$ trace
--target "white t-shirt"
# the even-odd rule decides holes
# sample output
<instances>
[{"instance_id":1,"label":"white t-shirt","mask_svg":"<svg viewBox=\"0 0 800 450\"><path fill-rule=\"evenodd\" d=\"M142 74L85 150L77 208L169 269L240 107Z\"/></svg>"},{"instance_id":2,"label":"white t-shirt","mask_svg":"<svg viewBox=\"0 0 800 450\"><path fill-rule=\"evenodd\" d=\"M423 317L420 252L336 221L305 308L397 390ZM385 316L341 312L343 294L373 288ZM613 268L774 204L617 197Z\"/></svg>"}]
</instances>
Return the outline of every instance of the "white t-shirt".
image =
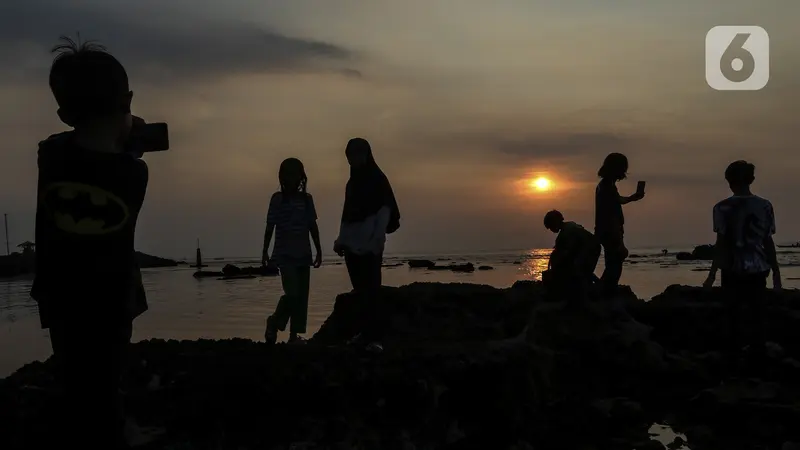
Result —
<instances>
[{"instance_id":1,"label":"white t-shirt","mask_svg":"<svg viewBox=\"0 0 800 450\"><path fill-rule=\"evenodd\" d=\"M386 240L386 229L390 219L391 210L388 206L384 206L375 214L360 222L346 223L342 222L340 226L340 231L336 242L350 252L358 255L373 254L382 256Z\"/></svg>"},{"instance_id":2,"label":"white t-shirt","mask_svg":"<svg viewBox=\"0 0 800 450\"><path fill-rule=\"evenodd\" d=\"M766 238L775 234L776 230L774 211L771 202L754 194L744 196L732 196L715 204L713 211L713 224L714 232L723 236L731 250L731 260L727 261L731 271L739 273L758 273L770 271L771 267L767 259L764 244Z\"/></svg>"}]
</instances>

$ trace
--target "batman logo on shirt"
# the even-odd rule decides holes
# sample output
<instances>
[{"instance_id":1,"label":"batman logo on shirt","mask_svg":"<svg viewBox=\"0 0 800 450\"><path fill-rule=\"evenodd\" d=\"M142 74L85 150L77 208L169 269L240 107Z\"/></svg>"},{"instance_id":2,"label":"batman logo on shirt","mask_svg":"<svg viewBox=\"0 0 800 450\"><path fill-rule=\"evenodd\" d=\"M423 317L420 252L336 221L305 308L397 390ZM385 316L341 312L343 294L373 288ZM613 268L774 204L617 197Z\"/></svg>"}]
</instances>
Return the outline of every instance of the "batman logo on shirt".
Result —
<instances>
[{"instance_id":1,"label":"batman logo on shirt","mask_svg":"<svg viewBox=\"0 0 800 450\"><path fill-rule=\"evenodd\" d=\"M60 182L47 185L42 196L42 201L56 227L63 231L71 234L86 235L100 235L115 232L122 228L127 222L129 218L129 208L119 197L99 187L80 183Z\"/></svg>"}]
</instances>

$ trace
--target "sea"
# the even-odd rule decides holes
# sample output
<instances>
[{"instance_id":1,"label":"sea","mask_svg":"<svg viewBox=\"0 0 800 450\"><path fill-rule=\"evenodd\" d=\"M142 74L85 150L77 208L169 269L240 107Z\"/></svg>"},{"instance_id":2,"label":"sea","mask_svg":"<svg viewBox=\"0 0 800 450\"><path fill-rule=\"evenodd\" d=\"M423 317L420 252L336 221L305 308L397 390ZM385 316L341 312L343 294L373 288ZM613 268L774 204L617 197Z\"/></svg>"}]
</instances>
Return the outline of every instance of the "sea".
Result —
<instances>
[{"instance_id":1,"label":"sea","mask_svg":"<svg viewBox=\"0 0 800 450\"><path fill-rule=\"evenodd\" d=\"M133 341L153 338L176 339L221 339L237 337L258 340L263 340L266 317L273 312L282 291L280 277L262 277L250 279L220 280L215 278L195 279L192 275L195 269L185 266L143 270L143 277L148 296L149 310L134 321ZM551 249L531 249L515 251L427 255L385 255L384 264L399 266L383 268L383 285L398 286L418 282L469 283L508 287L518 280L540 280L542 271L546 269ZM48 358L51 353L48 332L41 329L36 304L29 296L32 278L0 279L0 378L7 376L26 363ZM699 285L704 281L710 262L676 260L674 253L692 249L672 249L665 257L659 248L631 249L631 256L626 262L621 283L630 285L639 298L648 300L672 284ZM308 337L312 335L331 313L336 296L351 289L345 266L340 256L330 255L324 257L323 267L312 270L309 305ZM493 270L465 273L411 269L404 263L410 259L430 259L440 265L471 262L477 266L483 265L492 266ZM800 288L800 249L778 249L785 288ZM227 263L243 266L260 264L259 258L231 257L205 259L209 270L219 269ZM599 275L603 269L602 256L596 270Z\"/></svg>"}]
</instances>

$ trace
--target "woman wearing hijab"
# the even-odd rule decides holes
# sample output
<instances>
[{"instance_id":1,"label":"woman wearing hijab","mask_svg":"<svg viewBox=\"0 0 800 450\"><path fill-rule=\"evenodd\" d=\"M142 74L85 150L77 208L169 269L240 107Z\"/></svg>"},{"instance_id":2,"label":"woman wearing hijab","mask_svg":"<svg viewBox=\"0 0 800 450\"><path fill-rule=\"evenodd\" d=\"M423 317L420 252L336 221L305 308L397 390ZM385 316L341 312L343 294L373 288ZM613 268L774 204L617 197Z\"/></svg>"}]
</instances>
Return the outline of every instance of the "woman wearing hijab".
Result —
<instances>
[{"instance_id":1,"label":"woman wearing hijab","mask_svg":"<svg viewBox=\"0 0 800 450\"><path fill-rule=\"evenodd\" d=\"M354 138L348 142L345 153L350 167L350 177L347 183L339 236L334 243L334 251L345 258L345 262L352 285L361 305L361 333L355 337L353 341L366 343L368 350L381 352L380 335L381 327L378 306L381 283L381 268L386 235L395 232L399 227L400 214L392 188L386 176L375 162L370 145L364 138Z\"/></svg>"}]
</instances>

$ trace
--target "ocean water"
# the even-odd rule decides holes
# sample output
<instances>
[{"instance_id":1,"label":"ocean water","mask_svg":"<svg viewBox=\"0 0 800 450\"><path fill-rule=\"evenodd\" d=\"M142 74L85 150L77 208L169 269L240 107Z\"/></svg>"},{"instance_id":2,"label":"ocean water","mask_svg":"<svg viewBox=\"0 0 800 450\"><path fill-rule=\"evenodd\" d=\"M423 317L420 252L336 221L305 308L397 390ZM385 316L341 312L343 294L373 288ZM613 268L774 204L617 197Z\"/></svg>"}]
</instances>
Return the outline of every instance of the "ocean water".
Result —
<instances>
[{"instance_id":1,"label":"ocean water","mask_svg":"<svg viewBox=\"0 0 800 450\"><path fill-rule=\"evenodd\" d=\"M202 338L216 339L238 337L259 340L263 338L266 317L273 312L282 291L279 277L269 277L224 281L213 278L198 280L191 276L195 269L184 267L143 270L143 276L150 309L135 321L133 341L151 338L195 339ZM538 280L546 268L550 249L535 249L515 252L450 255L386 255L385 264L400 263L412 258L435 260L439 264L471 262L477 265L492 265L496 270L464 273L410 269L406 265L383 269L383 285L399 286L415 282L454 282L483 284L498 287L508 287L518 280ZM36 304L28 296L32 279L0 280L0 377L5 377L26 363L47 358L51 353L47 331L40 328ZM649 299L672 284L701 285L705 277L709 262L677 261L673 255L662 256L658 249L636 249L627 261L621 282L631 286L640 298ZM312 270L309 309L308 336L315 332L331 312L336 295L350 290L349 278L340 257L328 256L321 268ZM785 288L800 288L800 249L784 249L779 253ZM208 259L209 270L231 263L242 265L254 265L259 263L257 259L249 258ZM602 256L596 273L602 273ZM669 249L676 252L689 249Z\"/></svg>"}]
</instances>

